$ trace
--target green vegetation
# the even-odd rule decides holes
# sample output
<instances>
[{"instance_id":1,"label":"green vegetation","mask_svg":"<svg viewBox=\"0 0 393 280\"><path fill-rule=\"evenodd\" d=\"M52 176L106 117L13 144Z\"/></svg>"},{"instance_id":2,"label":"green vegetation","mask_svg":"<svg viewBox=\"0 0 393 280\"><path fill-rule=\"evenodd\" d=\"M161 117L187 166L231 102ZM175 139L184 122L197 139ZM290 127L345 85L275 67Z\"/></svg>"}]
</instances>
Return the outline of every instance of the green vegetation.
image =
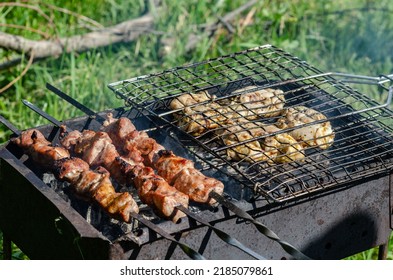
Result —
<instances>
[{"instance_id":1,"label":"green vegetation","mask_svg":"<svg viewBox=\"0 0 393 280\"><path fill-rule=\"evenodd\" d=\"M393 73L393 54L391 50L393 39L393 21L389 20L393 12L393 2L388 0L359 0L313 1L299 0L259 1L231 22L233 33L223 26L211 36L202 36L196 47L190 51L185 50L190 34L204 35L203 25L217 22L219 18L247 2L239 0L193 0L189 1L173 0L163 0L161 10L152 9L151 1L138 0L130 1L111 0L81 1L32 0L19 2L31 7L10 5L6 2L0 3L0 31L22 36L36 40L68 36L85 33L100 26L108 26L137 17L147 11L152 11L156 16L154 32L142 36L134 42L113 45L80 53L72 53L36 62L28 70L14 85L0 95L0 113L20 129L28 128L48 123L43 119L38 117L21 103L21 99L27 99L60 120L83 114L45 89L45 82L53 84L92 109L98 111L123 105L107 87L108 83L158 71L188 63L195 62L265 44L271 44L281 48L324 71L333 71L374 76ZM28 63L26 56L19 66L0 71L0 88L4 87L19 76ZM375 249L354 256L350 259L376 259ZM8 50L0 50L0 64L16 55ZM6 142L10 134L4 127L0 127L0 143ZM383 98L376 89L365 90L373 98L381 102ZM173 42L169 51L163 52L163 42ZM14 258L25 258L16 248L14 252ZM29 30L16 28L10 25L28 26ZM389 258L393 260L391 243Z\"/></svg>"}]
</instances>

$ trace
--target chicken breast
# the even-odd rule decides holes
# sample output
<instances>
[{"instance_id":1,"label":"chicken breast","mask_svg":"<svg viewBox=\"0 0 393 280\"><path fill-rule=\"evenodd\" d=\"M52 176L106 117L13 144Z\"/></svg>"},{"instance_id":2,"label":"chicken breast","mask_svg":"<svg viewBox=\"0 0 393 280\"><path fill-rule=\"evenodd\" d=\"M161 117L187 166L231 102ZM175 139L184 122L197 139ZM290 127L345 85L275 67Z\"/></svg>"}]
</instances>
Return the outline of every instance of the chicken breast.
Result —
<instances>
[{"instance_id":1,"label":"chicken breast","mask_svg":"<svg viewBox=\"0 0 393 280\"><path fill-rule=\"evenodd\" d=\"M280 115L285 103L285 99L283 90L277 89L268 88L264 89L260 89L256 86L248 86L232 92L232 94L240 94L234 98L234 104L229 106L234 119L241 117L250 120L256 119L262 117L267 118L276 116Z\"/></svg>"},{"instance_id":2,"label":"chicken breast","mask_svg":"<svg viewBox=\"0 0 393 280\"><path fill-rule=\"evenodd\" d=\"M271 124L266 124L259 122L250 122L244 121L235 126L231 127L231 133L224 135L223 139L225 145L235 145L246 141L246 143L229 148L227 151L228 156L234 160L241 160L243 159L249 162L267 161L273 163L284 163L298 160L302 160L305 156L303 151L303 147L290 135L286 133L276 133L281 130L276 126Z\"/></svg>"},{"instance_id":3,"label":"chicken breast","mask_svg":"<svg viewBox=\"0 0 393 280\"><path fill-rule=\"evenodd\" d=\"M332 127L329 121L313 124L313 122L327 119L325 115L313 109L303 106L296 106L284 110L283 117L278 120L276 126L282 129L290 128L296 128L288 133L304 147L318 147L322 149L327 149L333 144L335 135ZM297 128L299 126L304 126Z\"/></svg>"},{"instance_id":4,"label":"chicken breast","mask_svg":"<svg viewBox=\"0 0 393 280\"><path fill-rule=\"evenodd\" d=\"M206 91L202 91L197 93L187 93L173 99L169 107L174 110L182 110L174 114L175 117L178 121L178 126L187 132L195 136L200 135L209 130L217 128L228 120L228 116L226 114L226 108L215 102L213 97ZM203 102L205 103L198 105L198 104Z\"/></svg>"}]
</instances>

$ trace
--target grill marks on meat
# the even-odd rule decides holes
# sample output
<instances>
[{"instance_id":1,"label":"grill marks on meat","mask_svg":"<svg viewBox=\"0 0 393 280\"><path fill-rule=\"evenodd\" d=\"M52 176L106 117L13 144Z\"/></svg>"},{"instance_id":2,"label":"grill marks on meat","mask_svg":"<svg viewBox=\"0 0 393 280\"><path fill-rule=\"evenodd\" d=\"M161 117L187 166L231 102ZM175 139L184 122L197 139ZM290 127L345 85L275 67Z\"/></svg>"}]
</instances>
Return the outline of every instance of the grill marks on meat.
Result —
<instances>
[{"instance_id":1,"label":"grill marks on meat","mask_svg":"<svg viewBox=\"0 0 393 280\"><path fill-rule=\"evenodd\" d=\"M113 218L129 222L131 212L139 213L139 208L129 193L117 193L114 188L109 178L109 173L101 167L95 171L91 170L88 163L78 158L72 158L67 150L61 147L53 147L38 130L30 130L23 133L12 141L20 147L37 163L51 170L58 179L69 182L76 195L86 200L96 203Z\"/></svg>"},{"instance_id":2,"label":"grill marks on meat","mask_svg":"<svg viewBox=\"0 0 393 280\"><path fill-rule=\"evenodd\" d=\"M159 144L153 139L149 137L146 133L140 131L135 138L135 133L133 134L134 137L130 139L122 139L119 143L113 142L117 147L122 143L132 143L132 148L136 147L141 152L144 157L144 161L147 166L154 168L159 176L163 177L169 184L173 185L176 189L189 196L190 200L201 203L215 204L216 200L209 198L209 194L212 190L222 195L224 188L223 183L213 178L210 178L204 175L199 171L195 169L193 162L184 158L177 156L172 151L166 151L164 147ZM113 131L113 129L119 129L121 126L104 126L103 130L107 131L109 135L133 135L129 133ZM131 121L125 117L117 119L122 123L131 122ZM109 114L108 119L112 121L114 120L113 116ZM193 184L189 184L192 180ZM124 127L131 127L128 125ZM115 140L116 138L111 139Z\"/></svg>"},{"instance_id":3,"label":"grill marks on meat","mask_svg":"<svg viewBox=\"0 0 393 280\"><path fill-rule=\"evenodd\" d=\"M155 174L151 167L146 167L140 162L135 163L133 160L126 157L121 157L108 134L103 131L98 132L88 131L82 132L75 132L69 133L62 138L61 142L66 145L91 166L102 166L107 169L113 178L123 185L133 185L137 188L140 199L154 210L156 214L162 217L171 219L175 222L180 218L186 215L175 207L181 205L188 208L188 197L171 186L161 177ZM112 124L112 129L117 129L121 128L128 129L132 126L127 126ZM130 135L120 131L117 135ZM145 155L149 155L152 151L148 150ZM142 140L151 139L142 136ZM63 133L65 128L63 126ZM127 142L122 141L123 144Z\"/></svg>"}]
</instances>

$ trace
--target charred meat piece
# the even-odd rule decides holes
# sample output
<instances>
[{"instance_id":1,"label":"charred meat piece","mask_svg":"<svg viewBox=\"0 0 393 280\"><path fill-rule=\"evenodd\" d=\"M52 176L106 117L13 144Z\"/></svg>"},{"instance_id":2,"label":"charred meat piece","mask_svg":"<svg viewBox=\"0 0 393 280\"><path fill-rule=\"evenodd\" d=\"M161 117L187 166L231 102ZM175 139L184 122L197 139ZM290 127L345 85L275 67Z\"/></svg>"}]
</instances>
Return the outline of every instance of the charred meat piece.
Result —
<instances>
[{"instance_id":1,"label":"charred meat piece","mask_svg":"<svg viewBox=\"0 0 393 280\"><path fill-rule=\"evenodd\" d=\"M280 129L291 128L295 128L288 133L305 147L318 147L322 149L327 149L333 144L335 135L332 127L329 121L319 123L315 123L315 121L326 120L326 116L316 110L303 106L296 106L284 110L283 117L278 120L276 124Z\"/></svg>"},{"instance_id":2,"label":"charred meat piece","mask_svg":"<svg viewBox=\"0 0 393 280\"><path fill-rule=\"evenodd\" d=\"M126 145L126 141L127 139L135 137L136 136L131 136L132 133L136 132L136 128L135 127L129 119L122 117L118 119L114 118L112 113L108 113L105 122L103 123L102 130L103 131L107 133L113 141L113 142L118 144L119 148L124 146ZM128 152L124 150L120 150L120 153L124 152Z\"/></svg>"},{"instance_id":3,"label":"charred meat piece","mask_svg":"<svg viewBox=\"0 0 393 280\"><path fill-rule=\"evenodd\" d=\"M158 158L154 164L156 170L158 174L164 178L169 184L173 184L177 176L180 171L186 168L194 168L194 163L190 160L177 156L171 151L164 150L160 153Z\"/></svg>"},{"instance_id":4,"label":"charred meat piece","mask_svg":"<svg viewBox=\"0 0 393 280\"><path fill-rule=\"evenodd\" d=\"M132 123L128 118L122 117L118 119L113 118L113 114L107 114L107 120L103 123L102 131L106 132L111 139L116 148L125 158L130 159L136 164L144 162L145 165L150 166L153 160L154 155L164 148L151 138L144 132L137 131Z\"/></svg>"},{"instance_id":5,"label":"charred meat piece","mask_svg":"<svg viewBox=\"0 0 393 280\"><path fill-rule=\"evenodd\" d=\"M198 170L194 168L184 168L177 174L173 184L174 187L181 192L189 196L190 200L200 203L204 203L212 205L217 202L208 195L212 192L214 192L218 194L222 194L224 189L224 184L220 181L214 178L208 177L203 174Z\"/></svg>"},{"instance_id":6,"label":"charred meat piece","mask_svg":"<svg viewBox=\"0 0 393 280\"><path fill-rule=\"evenodd\" d=\"M40 141L48 145L51 145L51 143L45 139L44 135L38 130L34 129L28 129L30 130L23 131L19 136L12 139L11 138L11 142L15 144L24 150L26 150L32 145L34 141Z\"/></svg>"}]
</instances>

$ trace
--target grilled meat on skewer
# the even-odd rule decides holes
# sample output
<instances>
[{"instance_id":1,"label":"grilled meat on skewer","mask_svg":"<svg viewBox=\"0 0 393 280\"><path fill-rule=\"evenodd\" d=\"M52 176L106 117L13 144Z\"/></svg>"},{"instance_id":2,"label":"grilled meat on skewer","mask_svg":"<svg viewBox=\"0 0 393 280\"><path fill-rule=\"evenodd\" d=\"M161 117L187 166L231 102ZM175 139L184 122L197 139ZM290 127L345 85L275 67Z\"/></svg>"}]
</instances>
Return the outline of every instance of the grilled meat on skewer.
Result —
<instances>
[{"instance_id":1,"label":"grilled meat on skewer","mask_svg":"<svg viewBox=\"0 0 393 280\"><path fill-rule=\"evenodd\" d=\"M102 131L106 132L112 140L113 143L121 154L126 158L136 158L136 155L139 155L138 162L140 158L146 166L152 167L153 158L160 150L164 150L165 148L159 144L153 139L149 137L147 133L142 131L137 131L135 127L129 119L123 117L118 119L114 118L110 112L107 116L107 120L103 123Z\"/></svg>"},{"instance_id":2,"label":"grilled meat on skewer","mask_svg":"<svg viewBox=\"0 0 393 280\"><path fill-rule=\"evenodd\" d=\"M331 125L329 121L313 124L315 121L326 120L326 116L319 112L313 109L302 106L296 106L284 110L283 117L278 120L276 124L279 128L283 129L288 128L296 128L288 133L305 147L318 147L322 149L326 149L330 147L333 143L334 139L334 132ZM303 125L305 124L309 125L297 128L295 127Z\"/></svg>"},{"instance_id":3,"label":"grilled meat on skewer","mask_svg":"<svg viewBox=\"0 0 393 280\"><path fill-rule=\"evenodd\" d=\"M129 222L131 212L139 212L138 206L129 193L116 193L114 188L109 178L108 172L102 168L97 171L91 171L87 162L77 158L70 158L69 152L65 149L61 147L53 147L38 130L31 130L23 133L12 141L20 147L37 163L44 166L53 172L58 179L69 182L74 192L79 196L85 199L96 203L112 217L118 219Z\"/></svg>"},{"instance_id":4,"label":"grilled meat on skewer","mask_svg":"<svg viewBox=\"0 0 393 280\"><path fill-rule=\"evenodd\" d=\"M155 162L155 166L158 173L166 180L177 189L183 193L187 194L191 200L200 203L214 204L216 201L209 197L209 193L213 191L219 194L223 194L224 184L217 179L206 176L194 167L194 163L190 160L177 156L172 151L162 151Z\"/></svg>"},{"instance_id":5,"label":"grilled meat on skewer","mask_svg":"<svg viewBox=\"0 0 393 280\"><path fill-rule=\"evenodd\" d=\"M40 131L34 129L30 129L32 130L23 131L20 136L12 139L11 141L23 149L25 153L29 155L34 162L39 164L43 168L51 170L55 161L62 158L69 157L70 155L68 151L62 147L58 147L52 146L50 142L46 140L44 136Z\"/></svg>"},{"instance_id":6,"label":"grilled meat on skewer","mask_svg":"<svg viewBox=\"0 0 393 280\"><path fill-rule=\"evenodd\" d=\"M95 171L91 170L88 164L80 158L65 158L55 162L56 169L55 173L56 177L70 183L76 195L88 200L93 201L106 211L113 218L127 222L130 222L130 213L138 213L139 209L137 204L128 192L116 192L110 180L108 172L102 168Z\"/></svg>"},{"instance_id":7,"label":"grilled meat on skewer","mask_svg":"<svg viewBox=\"0 0 393 280\"><path fill-rule=\"evenodd\" d=\"M171 186L162 178L154 174L154 172L151 168L143 166L140 162L137 164L132 160L120 156L107 133L103 132L84 131L80 133L72 131L62 138L61 142L66 144L69 148L74 150L76 154L82 157L90 166L102 166L108 170L112 176L120 183L126 185L135 185L141 200L152 208L159 216L172 219L175 223L181 217L186 215L175 207L181 205L188 208L188 197ZM83 136L88 134L88 138Z\"/></svg>"},{"instance_id":8,"label":"grilled meat on skewer","mask_svg":"<svg viewBox=\"0 0 393 280\"><path fill-rule=\"evenodd\" d=\"M186 159L175 155L171 152L167 151L153 139L148 137L146 133L143 133L144 136L139 138L138 134L132 134L113 130L115 129L119 129L120 125L105 126L104 124L103 130L107 131L109 135L127 135L130 139L124 139L119 142L124 143L134 143L133 147L137 147L144 154L149 155L144 157L145 159L145 165L152 167L157 171L158 175L162 176L165 180L174 186L180 191L188 195L191 200L196 202L212 204L216 202L208 196L212 190L222 195L224 187L223 183L216 179L207 177L197 170L195 168L192 161ZM123 122L131 122L128 118L120 118L119 121ZM110 114L108 117L113 123L115 119ZM117 147L118 143L114 142ZM193 180L193 184L189 183ZM128 125L124 127L131 127ZM136 135L136 137L131 138Z\"/></svg>"},{"instance_id":9,"label":"grilled meat on skewer","mask_svg":"<svg viewBox=\"0 0 393 280\"><path fill-rule=\"evenodd\" d=\"M133 171L135 175L135 184L138 190L138 194L142 201L153 208L159 216L172 219L172 221L177 222L179 218L186 216L186 214L178 210L176 206L182 205L188 209L189 197L168 184L168 182L161 177L155 174L153 169L149 167L135 166Z\"/></svg>"}]
</instances>

